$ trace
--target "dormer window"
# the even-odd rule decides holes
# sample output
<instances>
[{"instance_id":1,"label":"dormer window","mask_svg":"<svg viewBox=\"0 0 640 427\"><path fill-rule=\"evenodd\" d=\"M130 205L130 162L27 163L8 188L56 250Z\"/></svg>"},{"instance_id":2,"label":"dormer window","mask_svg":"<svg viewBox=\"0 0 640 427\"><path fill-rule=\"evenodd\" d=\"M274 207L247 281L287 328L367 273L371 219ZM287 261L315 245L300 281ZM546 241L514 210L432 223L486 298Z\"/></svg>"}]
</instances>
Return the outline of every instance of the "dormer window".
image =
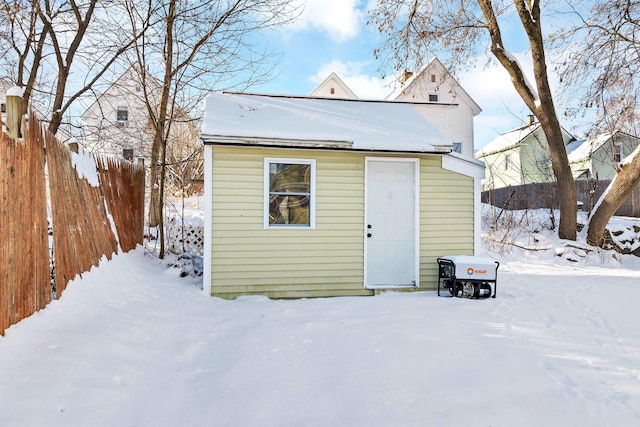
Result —
<instances>
[{"instance_id":1,"label":"dormer window","mask_svg":"<svg viewBox=\"0 0 640 427\"><path fill-rule=\"evenodd\" d=\"M335 89L336 88L332 87L330 89L330 94L334 95L335 93Z\"/></svg>"},{"instance_id":2,"label":"dormer window","mask_svg":"<svg viewBox=\"0 0 640 427\"><path fill-rule=\"evenodd\" d=\"M431 82L434 83L436 82L436 76L435 74L431 74L430 77Z\"/></svg>"},{"instance_id":3,"label":"dormer window","mask_svg":"<svg viewBox=\"0 0 640 427\"><path fill-rule=\"evenodd\" d=\"M438 102L438 95L436 94L430 94L429 97L429 102Z\"/></svg>"},{"instance_id":4,"label":"dormer window","mask_svg":"<svg viewBox=\"0 0 640 427\"><path fill-rule=\"evenodd\" d=\"M117 118L116 125L119 127L125 127L128 120L128 111L127 107L118 107L117 110Z\"/></svg>"}]
</instances>

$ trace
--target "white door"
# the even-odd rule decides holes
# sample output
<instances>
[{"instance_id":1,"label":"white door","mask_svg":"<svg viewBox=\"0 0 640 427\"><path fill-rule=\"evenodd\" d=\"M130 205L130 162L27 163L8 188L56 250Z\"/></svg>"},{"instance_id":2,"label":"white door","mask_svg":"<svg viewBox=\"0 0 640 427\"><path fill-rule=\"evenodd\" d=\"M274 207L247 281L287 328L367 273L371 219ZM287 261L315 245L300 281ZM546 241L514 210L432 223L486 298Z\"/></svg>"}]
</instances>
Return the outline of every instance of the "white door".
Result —
<instances>
[{"instance_id":1,"label":"white door","mask_svg":"<svg viewBox=\"0 0 640 427\"><path fill-rule=\"evenodd\" d=\"M417 206L418 183L416 179L418 162L414 159L379 159L369 158L366 162L366 200L365 223L365 288L380 288L418 286L418 259Z\"/></svg>"}]
</instances>

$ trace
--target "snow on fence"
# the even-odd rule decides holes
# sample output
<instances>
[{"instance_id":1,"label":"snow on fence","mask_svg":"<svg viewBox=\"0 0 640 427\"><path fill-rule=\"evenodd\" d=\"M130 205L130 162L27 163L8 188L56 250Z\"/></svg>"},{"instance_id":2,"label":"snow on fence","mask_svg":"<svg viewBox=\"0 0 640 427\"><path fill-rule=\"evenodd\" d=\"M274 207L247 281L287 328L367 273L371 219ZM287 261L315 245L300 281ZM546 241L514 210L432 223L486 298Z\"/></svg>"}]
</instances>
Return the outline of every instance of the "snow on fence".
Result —
<instances>
[{"instance_id":1,"label":"snow on fence","mask_svg":"<svg viewBox=\"0 0 640 427\"><path fill-rule=\"evenodd\" d=\"M2 200L0 208L0 235L3 236L0 253L0 268L4 269L0 282L0 336L8 327L44 307L52 299L47 213L45 162L48 170L56 296L60 296L69 281L98 264L103 257L109 259L119 249L125 252L142 243L144 227L144 170L142 166L94 157L85 153L73 153L44 130L32 113L24 140L12 140L2 133L0 137L0 196Z\"/></svg>"},{"instance_id":2,"label":"snow on fence","mask_svg":"<svg viewBox=\"0 0 640 427\"><path fill-rule=\"evenodd\" d=\"M557 192L557 186L555 182L546 182L544 183L536 183L500 188L482 192L482 202L510 210L520 210L546 208L559 208L559 196ZM576 180L576 189L582 210L590 211L609 184L610 180ZM640 184L634 190L615 214L619 216L640 217Z\"/></svg>"}]
</instances>

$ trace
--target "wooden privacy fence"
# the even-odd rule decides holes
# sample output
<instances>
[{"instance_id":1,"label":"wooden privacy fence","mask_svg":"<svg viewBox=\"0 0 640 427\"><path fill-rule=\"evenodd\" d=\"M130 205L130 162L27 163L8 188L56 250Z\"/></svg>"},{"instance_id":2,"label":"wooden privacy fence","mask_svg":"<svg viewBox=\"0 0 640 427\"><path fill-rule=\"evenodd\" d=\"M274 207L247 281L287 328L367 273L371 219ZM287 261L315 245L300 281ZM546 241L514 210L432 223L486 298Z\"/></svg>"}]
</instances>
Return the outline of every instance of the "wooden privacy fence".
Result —
<instances>
[{"instance_id":1,"label":"wooden privacy fence","mask_svg":"<svg viewBox=\"0 0 640 427\"><path fill-rule=\"evenodd\" d=\"M39 127L34 126L29 128L22 143L10 138L0 129L0 302L0 336L10 326L42 308L51 301L50 267L48 245L47 206L44 167L45 169L44 138Z\"/></svg>"},{"instance_id":2,"label":"wooden privacy fence","mask_svg":"<svg viewBox=\"0 0 640 427\"><path fill-rule=\"evenodd\" d=\"M71 279L97 265L104 256L109 260L119 247L125 253L143 242L144 214L144 167L137 165L73 153L44 130L32 114L26 132L22 141L11 140L3 132L0 136L0 195L2 203L0 207L0 232L2 237L0 256L2 279L0 283L0 336L6 328L42 308L51 301L52 295L60 296ZM48 237L45 161L48 169L52 238ZM55 273L55 295L51 286L49 247L51 241L53 246Z\"/></svg>"},{"instance_id":3,"label":"wooden privacy fence","mask_svg":"<svg viewBox=\"0 0 640 427\"><path fill-rule=\"evenodd\" d=\"M519 210L545 208L559 208L559 198L556 182L547 182L545 183L537 183L501 188L482 192L482 202L510 210ZM576 180L576 186L578 201L582 203L582 210L590 212L597 201L609 185L610 180ZM615 214L621 216L640 217L640 184L634 190Z\"/></svg>"}]
</instances>

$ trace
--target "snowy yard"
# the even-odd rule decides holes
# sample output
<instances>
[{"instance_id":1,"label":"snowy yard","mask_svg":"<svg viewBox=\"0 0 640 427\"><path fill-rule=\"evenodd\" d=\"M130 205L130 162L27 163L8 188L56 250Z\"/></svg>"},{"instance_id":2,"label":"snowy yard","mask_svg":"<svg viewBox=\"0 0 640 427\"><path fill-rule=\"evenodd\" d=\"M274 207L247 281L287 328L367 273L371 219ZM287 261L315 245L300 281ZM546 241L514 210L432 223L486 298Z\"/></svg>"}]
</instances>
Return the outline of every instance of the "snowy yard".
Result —
<instances>
[{"instance_id":1,"label":"snowy yard","mask_svg":"<svg viewBox=\"0 0 640 427\"><path fill-rule=\"evenodd\" d=\"M63 297L35 315L8 329L4 338L0 337L0 425L4 427L41 426L574 426L640 426L640 336L638 302L640 298L640 261L630 256L621 263L571 263L554 256L510 254L498 270L498 298L482 300L438 298L434 291L409 294L391 293L371 297L276 301L256 296L227 301L204 296L194 278L179 278L177 269L167 269L141 249L116 257L71 283Z\"/></svg>"}]
</instances>

